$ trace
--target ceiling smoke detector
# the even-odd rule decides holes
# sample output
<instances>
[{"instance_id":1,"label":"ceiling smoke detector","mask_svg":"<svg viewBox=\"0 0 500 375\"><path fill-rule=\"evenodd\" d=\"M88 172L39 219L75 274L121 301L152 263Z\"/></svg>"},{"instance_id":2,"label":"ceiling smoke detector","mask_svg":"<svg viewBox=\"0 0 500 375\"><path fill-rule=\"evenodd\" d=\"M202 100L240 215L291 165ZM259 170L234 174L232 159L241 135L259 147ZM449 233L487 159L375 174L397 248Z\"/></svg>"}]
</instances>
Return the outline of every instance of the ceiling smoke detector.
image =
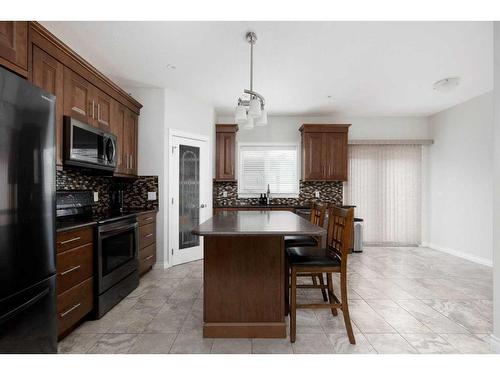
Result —
<instances>
[{"instance_id":1,"label":"ceiling smoke detector","mask_svg":"<svg viewBox=\"0 0 500 375\"><path fill-rule=\"evenodd\" d=\"M460 77L449 77L436 81L433 85L433 89L434 91L443 92L448 92L456 88L460 83Z\"/></svg>"}]
</instances>

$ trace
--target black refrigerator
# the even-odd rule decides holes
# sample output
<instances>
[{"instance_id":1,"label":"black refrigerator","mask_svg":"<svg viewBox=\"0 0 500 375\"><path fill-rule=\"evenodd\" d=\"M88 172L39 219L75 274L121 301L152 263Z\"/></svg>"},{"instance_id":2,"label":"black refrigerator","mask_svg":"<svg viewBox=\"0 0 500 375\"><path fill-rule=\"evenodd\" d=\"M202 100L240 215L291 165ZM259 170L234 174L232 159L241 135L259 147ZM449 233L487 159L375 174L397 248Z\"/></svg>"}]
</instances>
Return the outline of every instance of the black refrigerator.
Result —
<instances>
[{"instance_id":1,"label":"black refrigerator","mask_svg":"<svg viewBox=\"0 0 500 375\"><path fill-rule=\"evenodd\" d=\"M56 307L55 292L55 142L55 97L47 93L14 74L0 67L0 353L57 353Z\"/></svg>"}]
</instances>

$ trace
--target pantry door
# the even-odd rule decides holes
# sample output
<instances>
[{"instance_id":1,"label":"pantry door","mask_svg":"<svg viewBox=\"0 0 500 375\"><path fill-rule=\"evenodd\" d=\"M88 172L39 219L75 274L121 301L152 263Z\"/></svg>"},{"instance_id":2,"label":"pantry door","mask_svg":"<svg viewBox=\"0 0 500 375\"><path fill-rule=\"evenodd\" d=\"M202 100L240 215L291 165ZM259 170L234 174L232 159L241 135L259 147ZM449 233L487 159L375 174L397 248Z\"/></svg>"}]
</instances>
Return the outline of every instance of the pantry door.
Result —
<instances>
[{"instance_id":1,"label":"pantry door","mask_svg":"<svg viewBox=\"0 0 500 375\"><path fill-rule=\"evenodd\" d=\"M203 238L191 233L192 229L200 223L208 219L211 211L207 204L210 192L209 159L208 140L202 136L178 133L170 137L170 192L170 232L169 241L172 259L171 265L176 265L197 260L203 258Z\"/></svg>"}]
</instances>

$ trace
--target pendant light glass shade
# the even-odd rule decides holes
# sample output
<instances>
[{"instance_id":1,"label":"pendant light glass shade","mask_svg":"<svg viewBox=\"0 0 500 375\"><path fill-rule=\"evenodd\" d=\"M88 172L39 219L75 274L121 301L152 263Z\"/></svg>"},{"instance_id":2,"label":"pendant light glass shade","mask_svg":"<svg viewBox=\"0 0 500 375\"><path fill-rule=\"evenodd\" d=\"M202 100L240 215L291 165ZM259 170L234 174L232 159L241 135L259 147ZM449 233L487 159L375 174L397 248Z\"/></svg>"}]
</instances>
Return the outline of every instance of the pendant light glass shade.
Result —
<instances>
[{"instance_id":1,"label":"pendant light glass shade","mask_svg":"<svg viewBox=\"0 0 500 375\"><path fill-rule=\"evenodd\" d=\"M238 124L243 124L247 121L247 117L246 108L242 105L238 105L235 112L235 122Z\"/></svg>"},{"instance_id":2,"label":"pendant light glass shade","mask_svg":"<svg viewBox=\"0 0 500 375\"><path fill-rule=\"evenodd\" d=\"M261 116L261 102L256 98L254 98L250 100L249 107L248 116L250 117L257 118Z\"/></svg>"},{"instance_id":3,"label":"pendant light glass shade","mask_svg":"<svg viewBox=\"0 0 500 375\"><path fill-rule=\"evenodd\" d=\"M243 128L247 130L250 130L254 128L254 119L251 117L249 115L247 121L243 124Z\"/></svg>"},{"instance_id":4,"label":"pendant light glass shade","mask_svg":"<svg viewBox=\"0 0 500 375\"><path fill-rule=\"evenodd\" d=\"M267 125L268 120L267 119L267 111L264 109L262 109L261 115L260 117L256 119L255 124L257 126L263 126Z\"/></svg>"}]
</instances>

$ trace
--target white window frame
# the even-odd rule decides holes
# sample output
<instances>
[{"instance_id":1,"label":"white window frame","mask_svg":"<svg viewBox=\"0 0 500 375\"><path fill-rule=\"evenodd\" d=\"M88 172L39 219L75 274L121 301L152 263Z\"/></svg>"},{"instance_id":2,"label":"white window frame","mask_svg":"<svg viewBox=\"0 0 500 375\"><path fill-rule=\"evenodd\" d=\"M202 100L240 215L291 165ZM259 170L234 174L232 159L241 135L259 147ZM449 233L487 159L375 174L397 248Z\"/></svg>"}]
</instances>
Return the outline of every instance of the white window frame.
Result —
<instances>
[{"instance_id":1,"label":"white window frame","mask_svg":"<svg viewBox=\"0 0 500 375\"><path fill-rule=\"evenodd\" d=\"M297 159L296 161L297 175L297 188L296 192L292 193L273 193L271 190L271 198L299 198L300 186L301 167L300 160L300 143L289 143L267 142L259 142L243 143L237 142L236 165L236 172L238 177L238 181L242 181L242 177L240 174L242 170L241 163L240 153L242 147L294 147L296 151L296 155ZM238 198L259 198L260 193L253 193L241 192L241 183L238 183ZM261 192L265 194L265 191Z\"/></svg>"}]
</instances>

